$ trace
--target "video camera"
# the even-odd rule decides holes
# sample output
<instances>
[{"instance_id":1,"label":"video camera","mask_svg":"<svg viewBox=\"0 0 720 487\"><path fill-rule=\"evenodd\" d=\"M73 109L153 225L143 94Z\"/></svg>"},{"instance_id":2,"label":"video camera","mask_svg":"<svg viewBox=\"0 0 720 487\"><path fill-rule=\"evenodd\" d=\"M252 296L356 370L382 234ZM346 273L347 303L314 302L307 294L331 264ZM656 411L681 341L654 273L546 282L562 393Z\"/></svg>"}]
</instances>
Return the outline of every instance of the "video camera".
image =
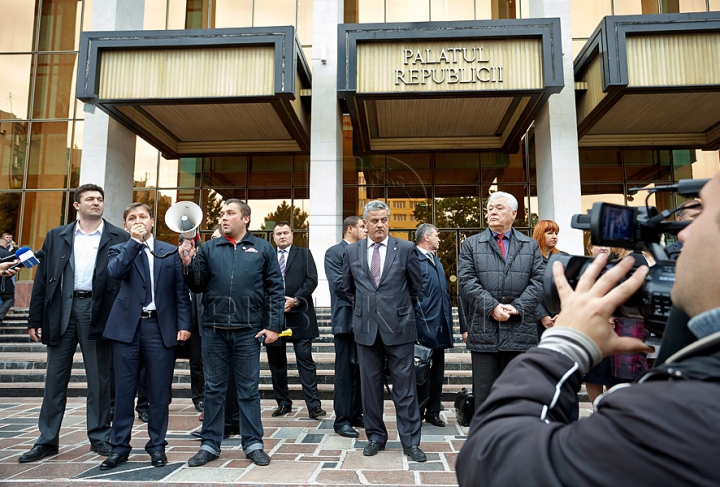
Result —
<instances>
[{"instance_id":1,"label":"video camera","mask_svg":"<svg viewBox=\"0 0 720 487\"><path fill-rule=\"evenodd\" d=\"M614 316L621 318L644 319L646 329L662 337L672 304L670 295L675 279L675 261L669 260L660 242L662 233L676 234L692 222L686 221L665 221L681 208L659 212L655 207L648 205L644 207L633 207L597 202L586 215L574 214L571 223L572 228L589 231L591 244L628 249L636 252L649 251L657 263L650 269L641 288L614 312ZM592 262L593 257L554 254L547 263L544 279L544 300L548 311L553 314L560 312L560 301L552 273L552 264L559 260L565 268L565 276L574 290L582 275ZM696 180L682 180L675 184L648 189L650 193L675 191L679 196L696 197L709 179ZM612 268L618 261L608 262L601 275ZM642 264L636 260L631 273ZM631 188L632 193L646 188Z\"/></svg>"}]
</instances>

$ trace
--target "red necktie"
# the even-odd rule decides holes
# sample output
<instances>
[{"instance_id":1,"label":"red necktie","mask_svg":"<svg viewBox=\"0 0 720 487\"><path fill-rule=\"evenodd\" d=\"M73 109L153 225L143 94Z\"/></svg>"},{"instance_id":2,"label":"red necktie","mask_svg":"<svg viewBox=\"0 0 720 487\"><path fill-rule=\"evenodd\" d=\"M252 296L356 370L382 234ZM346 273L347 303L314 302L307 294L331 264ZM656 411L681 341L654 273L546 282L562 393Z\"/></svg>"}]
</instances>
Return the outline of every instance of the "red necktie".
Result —
<instances>
[{"instance_id":1,"label":"red necktie","mask_svg":"<svg viewBox=\"0 0 720 487\"><path fill-rule=\"evenodd\" d=\"M504 260L505 260L505 251L504 238L503 240L504 235L499 233L496 237L497 239L501 254Z\"/></svg>"}]
</instances>

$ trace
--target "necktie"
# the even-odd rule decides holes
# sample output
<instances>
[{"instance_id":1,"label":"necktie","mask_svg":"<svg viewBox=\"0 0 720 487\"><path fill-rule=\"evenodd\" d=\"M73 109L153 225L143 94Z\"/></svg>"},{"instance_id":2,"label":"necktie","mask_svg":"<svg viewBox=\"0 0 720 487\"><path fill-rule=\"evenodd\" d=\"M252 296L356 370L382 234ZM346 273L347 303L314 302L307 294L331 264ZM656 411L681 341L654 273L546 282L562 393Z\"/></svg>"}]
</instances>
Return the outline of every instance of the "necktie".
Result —
<instances>
[{"instance_id":1,"label":"necktie","mask_svg":"<svg viewBox=\"0 0 720 487\"><path fill-rule=\"evenodd\" d=\"M283 281L285 280L286 262L285 256L286 250L280 250L279 253L280 253L279 262L281 272Z\"/></svg>"},{"instance_id":2,"label":"necktie","mask_svg":"<svg viewBox=\"0 0 720 487\"><path fill-rule=\"evenodd\" d=\"M426 255L427 259L432 266L435 267L436 267L435 260L434 262L434 257L432 253L427 253Z\"/></svg>"},{"instance_id":3,"label":"necktie","mask_svg":"<svg viewBox=\"0 0 720 487\"><path fill-rule=\"evenodd\" d=\"M143 270L143 275L145 280L146 286L145 300L144 305L147 306L152 302L152 282L150 276L150 268L148 258L144 246L141 252L141 258Z\"/></svg>"},{"instance_id":4,"label":"necktie","mask_svg":"<svg viewBox=\"0 0 720 487\"><path fill-rule=\"evenodd\" d=\"M497 239L501 254L504 260L506 259L506 251L504 243L504 235L499 233L496 237Z\"/></svg>"},{"instance_id":5,"label":"necktie","mask_svg":"<svg viewBox=\"0 0 720 487\"><path fill-rule=\"evenodd\" d=\"M372 255L371 266L371 274L374 280L375 285L378 286L380 282L381 273L380 264L380 254L379 249L382 244L380 243L374 243L374 250Z\"/></svg>"}]
</instances>

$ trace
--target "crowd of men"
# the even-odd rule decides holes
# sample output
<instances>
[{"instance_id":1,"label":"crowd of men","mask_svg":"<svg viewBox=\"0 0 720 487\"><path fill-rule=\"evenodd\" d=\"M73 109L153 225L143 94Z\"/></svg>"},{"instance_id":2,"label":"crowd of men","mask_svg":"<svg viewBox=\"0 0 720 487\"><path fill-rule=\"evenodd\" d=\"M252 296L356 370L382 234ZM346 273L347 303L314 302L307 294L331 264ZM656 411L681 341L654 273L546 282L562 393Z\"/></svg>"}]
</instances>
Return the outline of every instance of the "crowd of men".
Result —
<instances>
[{"instance_id":1,"label":"crowd of men","mask_svg":"<svg viewBox=\"0 0 720 487\"><path fill-rule=\"evenodd\" d=\"M74 195L78 221L49 231L33 287L29 320L29 337L47 345L48 365L46 387L38 423L40 435L33 448L18 459L28 463L57 453L75 347L81 346L88 381L87 430L91 450L107 457L100 469L111 470L128 459L140 369L145 366L149 401L148 422L149 440L145 447L153 466L166 465L165 439L176 346L199 333L204 382L202 424L200 449L187 463L194 468L219 458L228 427L226 409L231 409L246 457L261 467L271 462L264 449L259 390L260 350L265 345L277 407L272 416L287 415L293 408L288 388L286 344L292 342L309 418L325 416L319 396L311 343L319 334L312 295L318 284L317 268L310 250L293 244L294 233L288 222L278 222L273 229L274 246L250 233L251 208L243 201L229 198L222 206L217 236L200 245L188 238L178 247L152 239L153 211L143 203L131 203L124 212L124 230L103 220L104 193L98 185L81 185ZM405 455L418 463L428 459L420 447L422 420L439 427L446 426L440 414L446 349L453 346L453 318L445 271L437 253L441 242L436 226L419 224L413 243L389 235L390 208L378 199L367 204L362 215L344 219L342 241L328 249L323 261L330 291L335 352L334 431L343 437L358 438L357 428L365 428L368 443L362 454L372 457L384 449L389 438L383 418L384 386L390 379L400 441ZM458 267L462 338L472 355L473 388L477 410L502 400L491 388L512 360L538 344L536 309L541 300L545 262L536 241L513 229L519 203L511 194L496 191L487 201L487 229L463 242ZM577 334L567 338L583 350L556 343L563 331L544 334L545 349L554 349L582 362L582 351L592 354L582 365L596 361L599 351ZM416 385L414 350L416 342L433 350L427 382ZM697 217L699 209L688 205L684 217ZM115 388L114 418L110 417L112 380ZM16 271L1 271L4 282ZM290 337L279 337L284 328L292 330Z\"/></svg>"}]
</instances>

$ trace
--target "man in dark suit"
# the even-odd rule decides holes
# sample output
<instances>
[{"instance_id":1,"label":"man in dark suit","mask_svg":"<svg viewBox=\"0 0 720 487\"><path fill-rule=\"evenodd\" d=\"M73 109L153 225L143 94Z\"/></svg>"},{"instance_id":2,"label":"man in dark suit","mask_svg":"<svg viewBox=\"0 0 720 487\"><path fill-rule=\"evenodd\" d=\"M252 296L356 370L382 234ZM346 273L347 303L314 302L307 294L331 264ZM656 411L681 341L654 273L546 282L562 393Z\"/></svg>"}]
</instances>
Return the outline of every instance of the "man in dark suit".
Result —
<instances>
[{"instance_id":1,"label":"man in dark suit","mask_svg":"<svg viewBox=\"0 0 720 487\"><path fill-rule=\"evenodd\" d=\"M363 410L366 434L369 441L363 452L364 456L372 456L383 450L388 439L387 430L383 421L383 389L385 364L387 360L393 387L393 400L396 409L398 433L406 455L415 461L424 462L427 458L419 447L421 435L421 419L417 401L414 364L414 343L417 338L414 307L422 287L422 274L413 243L389 236L389 208L384 202L376 200L366 204L363 215L369 230L367 238L346 247L343 265L343 287L347 300L354 304L353 328L357 344L360 367Z\"/></svg>"},{"instance_id":2,"label":"man in dark suit","mask_svg":"<svg viewBox=\"0 0 720 487\"><path fill-rule=\"evenodd\" d=\"M415 306L415 312L419 343L432 349L432 361L427 382L418 386L418 399L420 406L420 413L428 423L441 427L446 425L439 415L441 409L442 385L444 381L445 349L453 347L452 329L453 325L451 303L445 274L441 261L435 254L439 248L440 240L436 226L425 223L418 226L416 233L416 249L423 276L423 284L419 299Z\"/></svg>"},{"instance_id":3,"label":"man in dark suit","mask_svg":"<svg viewBox=\"0 0 720 487\"><path fill-rule=\"evenodd\" d=\"M343 437L356 438L360 435L352 426L364 427L362 412L360 377L357 358L357 348L352 330L353 310L351 302L347 301L342 286L343 255L347 246L367 236L365 221L359 216L350 216L343 221L344 232L342 241L328 249L325 255L324 266L331 294L331 322L335 351L335 373L333 406L335 414L334 431Z\"/></svg>"},{"instance_id":4,"label":"man in dark suit","mask_svg":"<svg viewBox=\"0 0 720 487\"><path fill-rule=\"evenodd\" d=\"M110 376L112 368L112 349L109 341L102 340L103 331L120 285L107 272L109 246L127 241L128 233L103 219L104 193L100 186L85 183L75 190L73 205L78 215L78 221L54 229L47 233L43 246L45 256L37 267L29 308L28 331L31 340L47 344L47 370L44 394L38 425L41 434L33 448L18 459L22 463L35 461L58 452L59 434L66 404L67 392L76 346L80 343L87 380L87 432L92 451L105 456L110 455Z\"/></svg>"},{"instance_id":5,"label":"man in dark suit","mask_svg":"<svg viewBox=\"0 0 720 487\"><path fill-rule=\"evenodd\" d=\"M316 366L312 356L312 340L319 336L317 321L312 295L318 283L318 276L315 262L309 249L292 245L294 233L287 222L278 222L273 229L273 238L277 248L278 261L285 289L284 319L286 328L292 329L292 337L288 339L282 338L275 343L266 347L267 357L272 376L273 390L278 407L272 414L275 418L291 412L292 402L289 394L287 372L286 340L293 343L296 360L304 397L310 418L316 419L327 414L322 408L317 386Z\"/></svg>"},{"instance_id":6,"label":"man in dark suit","mask_svg":"<svg viewBox=\"0 0 720 487\"><path fill-rule=\"evenodd\" d=\"M166 465L165 438L168 422L168 409L175 359L175 349L179 341L188 340L192 328L190 299L184 281L180 259L175 255L162 259L154 257L153 253L161 256L174 252L174 246L154 239L152 235L154 221L149 205L136 202L126 208L123 215L125 228L132 238L123 244L112 246L109 250L108 274L120 282L120 291L110 313L103 336L113 341L113 351L116 391L116 398L111 440L112 452L100 466L100 470L109 470L126 461L131 451L130 441L134 417L134 400L138 385L141 365L145 366L148 387L149 411L148 429L149 439L145 447L151 458L152 465L158 467Z\"/></svg>"}]
</instances>

